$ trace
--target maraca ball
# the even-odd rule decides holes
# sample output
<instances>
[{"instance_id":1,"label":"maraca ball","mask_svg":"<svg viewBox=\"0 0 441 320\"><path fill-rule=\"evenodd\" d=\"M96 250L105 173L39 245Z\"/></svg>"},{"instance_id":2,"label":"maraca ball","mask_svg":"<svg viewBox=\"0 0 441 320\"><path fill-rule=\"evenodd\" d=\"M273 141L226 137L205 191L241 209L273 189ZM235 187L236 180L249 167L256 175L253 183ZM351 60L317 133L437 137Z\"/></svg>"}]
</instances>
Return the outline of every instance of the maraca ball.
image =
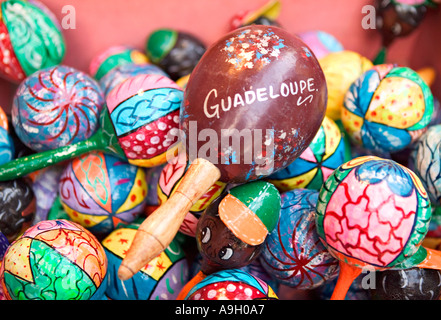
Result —
<instances>
[{"instance_id":1,"label":"maraca ball","mask_svg":"<svg viewBox=\"0 0 441 320\"><path fill-rule=\"evenodd\" d=\"M104 95L107 96L111 90L124 81L131 77L142 74L158 74L167 77L169 76L161 69L157 66L149 63L139 64L128 63L116 67L111 70L104 76L99 80L99 83L104 92Z\"/></svg>"},{"instance_id":2,"label":"maraca ball","mask_svg":"<svg viewBox=\"0 0 441 320\"><path fill-rule=\"evenodd\" d=\"M317 207L316 221L318 234L333 254L338 257L351 257L357 266L363 266L363 263L379 267L403 267L402 263L409 257L417 253L422 241L426 235L431 215L431 208L428 196L418 177L409 169L393 161L371 156L355 158L341 166L327 179L320 192ZM417 255L412 259L422 258Z\"/></svg>"},{"instance_id":3,"label":"maraca ball","mask_svg":"<svg viewBox=\"0 0 441 320\"><path fill-rule=\"evenodd\" d=\"M315 212L319 191L303 189L296 189L291 191L283 193L281 197L281 215L277 225L273 232L269 234L261 254L260 259L265 270L281 284L298 289L313 289L321 285L326 281L331 280L338 275L338 261L328 251L325 246L321 243L316 230L315 221Z\"/></svg>"},{"instance_id":4,"label":"maraca ball","mask_svg":"<svg viewBox=\"0 0 441 320\"><path fill-rule=\"evenodd\" d=\"M120 146L131 164L147 167L152 167L163 164L167 161L167 151L173 153L174 144L178 139L180 106L183 99L183 90L173 81L167 77L155 74L145 74L132 77L121 83L110 92L106 100L109 113Z\"/></svg>"},{"instance_id":5,"label":"maraca ball","mask_svg":"<svg viewBox=\"0 0 441 320\"><path fill-rule=\"evenodd\" d=\"M144 64L148 63L148 59L143 52L135 48L128 46L121 45L119 46L113 46L103 51L93 58L90 64L89 69L90 74L98 81L115 68L127 64Z\"/></svg>"},{"instance_id":6,"label":"maraca ball","mask_svg":"<svg viewBox=\"0 0 441 320\"><path fill-rule=\"evenodd\" d=\"M102 299L106 285L105 278L107 271L107 258L103 247L89 231L75 223L64 220L47 220L39 223L29 229L9 247L4 257L0 272L1 281L6 297L10 300L79 300Z\"/></svg>"},{"instance_id":7,"label":"maraca ball","mask_svg":"<svg viewBox=\"0 0 441 320\"><path fill-rule=\"evenodd\" d=\"M383 153L400 151L410 145L424 133L431 119L433 111L433 97L430 89L416 72L406 67L400 67L390 64L378 65L367 71L351 85L345 97L344 107L341 114L342 123L352 141L365 149Z\"/></svg>"},{"instance_id":8,"label":"maraca ball","mask_svg":"<svg viewBox=\"0 0 441 320\"><path fill-rule=\"evenodd\" d=\"M355 52L347 50L330 53L319 60L321 66L326 78L328 93L326 115L334 120L339 120L341 117L341 110L343 107L345 95L348 90L354 81L358 79L364 72L370 69L373 65L371 61L365 57Z\"/></svg>"},{"instance_id":9,"label":"maraca ball","mask_svg":"<svg viewBox=\"0 0 441 320\"><path fill-rule=\"evenodd\" d=\"M7 130L2 127L0 127L0 164L3 164L8 162L14 159L15 151L15 147L12 138Z\"/></svg>"},{"instance_id":10,"label":"maraca ball","mask_svg":"<svg viewBox=\"0 0 441 320\"><path fill-rule=\"evenodd\" d=\"M65 66L57 66L38 71L30 76L19 85L14 98L11 113L13 126L17 135L24 144L35 151L42 151L49 150L86 140L96 131L99 125L99 114L104 103L103 93L97 82L86 74L73 68Z\"/></svg>"},{"instance_id":11,"label":"maraca ball","mask_svg":"<svg viewBox=\"0 0 441 320\"><path fill-rule=\"evenodd\" d=\"M13 180L0 182L0 231L7 237L8 241L12 243L19 235L31 226L36 210L36 199L30 183L24 179L21 178Z\"/></svg>"},{"instance_id":12,"label":"maraca ball","mask_svg":"<svg viewBox=\"0 0 441 320\"><path fill-rule=\"evenodd\" d=\"M437 270L418 268L409 268L411 269L397 270L391 270L377 271L375 277L375 288L371 290L373 300L439 300L441 295L441 272Z\"/></svg>"},{"instance_id":13,"label":"maraca ball","mask_svg":"<svg viewBox=\"0 0 441 320\"><path fill-rule=\"evenodd\" d=\"M191 74L187 86L181 113L181 128L186 137L185 141L191 162L198 157L207 159L220 170L222 182L241 183L264 177L287 166L305 150L319 129L325 115L326 101L326 84L324 75L317 60L306 45L299 38L280 28L261 25L254 25L238 29L222 37L209 48Z\"/></svg>"},{"instance_id":14,"label":"maraca ball","mask_svg":"<svg viewBox=\"0 0 441 320\"><path fill-rule=\"evenodd\" d=\"M305 151L287 167L269 176L267 180L276 186L280 192L284 192L298 188L305 188L315 190L319 190L332 172L342 164L349 160L350 145L342 136L340 129L333 120L325 116L322 124L313 140Z\"/></svg>"},{"instance_id":15,"label":"maraca ball","mask_svg":"<svg viewBox=\"0 0 441 320\"><path fill-rule=\"evenodd\" d=\"M126 227L119 228L107 236L102 242L109 261L109 276L106 294L110 299L117 300L175 300L182 289L189 280L189 266L184 252L181 245L178 240L174 239L164 251L152 260L129 280L124 281L120 280L117 276L118 269L133 241L138 226L134 225Z\"/></svg>"},{"instance_id":16,"label":"maraca ball","mask_svg":"<svg viewBox=\"0 0 441 320\"><path fill-rule=\"evenodd\" d=\"M411 161L415 172L421 180L428 194L433 206L441 206L441 179L440 175L441 171L441 165L440 161L441 157L441 125L436 125L429 128L419 139L415 145L411 154Z\"/></svg>"},{"instance_id":17,"label":"maraca ball","mask_svg":"<svg viewBox=\"0 0 441 320\"><path fill-rule=\"evenodd\" d=\"M203 42L193 35L188 33L171 29L159 29L154 31L147 37L146 48L146 52L147 56L151 62L159 66L175 81L182 77L191 73L203 54L205 53L206 48Z\"/></svg>"},{"instance_id":18,"label":"maraca ball","mask_svg":"<svg viewBox=\"0 0 441 320\"><path fill-rule=\"evenodd\" d=\"M61 62L64 57L65 51L65 42L59 26L58 21L54 20L54 15L43 5L37 1L6 0L1 2L0 41L1 46L0 55L0 74L9 81L17 83L39 70L57 65Z\"/></svg>"},{"instance_id":19,"label":"maraca ball","mask_svg":"<svg viewBox=\"0 0 441 320\"><path fill-rule=\"evenodd\" d=\"M172 195L178 187L185 173L189 166L189 163L185 152L180 152L178 157L173 158L173 160L165 165L160 175L157 186L157 191L158 205L165 203ZM199 218L202 213L214 199L220 196L226 186L224 182L216 181L201 198L194 203L185 217L179 231L189 236L195 237L196 229Z\"/></svg>"},{"instance_id":20,"label":"maraca ball","mask_svg":"<svg viewBox=\"0 0 441 320\"><path fill-rule=\"evenodd\" d=\"M143 212L146 202L147 188L144 169L127 163L115 157L99 152L92 152L79 157L70 162L60 177L59 192L61 201L65 210L71 219L89 230L96 235L107 235L119 225L125 225L131 223Z\"/></svg>"},{"instance_id":21,"label":"maraca ball","mask_svg":"<svg viewBox=\"0 0 441 320\"><path fill-rule=\"evenodd\" d=\"M344 50L343 46L332 34L319 30L315 31L310 31L299 33L298 36L308 45L311 50L315 55L317 59L320 59L332 52L339 52Z\"/></svg>"},{"instance_id":22,"label":"maraca ball","mask_svg":"<svg viewBox=\"0 0 441 320\"><path fill-rule=\"evenodd\" d=\"M246 272L239 269L230 269L214 273L208 276L193 287L189 292L185 298L185 300L274 300L278 298L271 287L262 280Z\"/></svg>"}]
</instances>

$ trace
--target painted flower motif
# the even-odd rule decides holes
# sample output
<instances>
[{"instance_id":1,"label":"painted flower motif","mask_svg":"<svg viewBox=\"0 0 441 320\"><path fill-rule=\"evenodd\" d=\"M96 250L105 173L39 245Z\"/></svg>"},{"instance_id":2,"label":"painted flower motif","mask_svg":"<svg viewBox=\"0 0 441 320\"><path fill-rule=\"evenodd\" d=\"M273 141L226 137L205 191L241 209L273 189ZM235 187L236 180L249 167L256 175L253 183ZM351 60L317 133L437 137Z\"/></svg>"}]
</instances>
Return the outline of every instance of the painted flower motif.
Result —
<instances>
[{"instance_id":1,"label":"painted flower motif","mask_svg":"<svg viewBox=\"0 0 441 320\"><path fill-rule=\"evenodd\" d=\"M414 188L414 185L411 177L407 171L400 165L392 161L384 160L380 161L372 160L364 163L355 169L355 174L358 181L365 181L371 184L376 184L385 181L392 192L403 197L407 197L411 195Z\"/></svg>"}]
</instances>

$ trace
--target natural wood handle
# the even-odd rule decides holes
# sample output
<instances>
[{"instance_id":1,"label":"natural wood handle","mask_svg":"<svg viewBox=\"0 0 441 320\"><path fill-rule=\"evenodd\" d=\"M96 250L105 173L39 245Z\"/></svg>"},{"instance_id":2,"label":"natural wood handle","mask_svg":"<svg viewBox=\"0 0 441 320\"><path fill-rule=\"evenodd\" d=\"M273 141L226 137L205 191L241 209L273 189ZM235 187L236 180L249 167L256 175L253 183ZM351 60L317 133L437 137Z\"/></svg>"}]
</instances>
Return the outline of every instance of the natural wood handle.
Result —
<instances>
[{"instance_id":1,"label":"natural wood handle","mask_svg":"<svg viewBox=\"0 0 441 320\"><path fill-rule=\"evenodd\" d=\"M145 220L138 229L131 246L121 264L118 271L118 277L122 280L126 280L130 278L164 250L168 247L171 242L176 235L186 215L195 202L199 200L220 177L220 171L215 165L204 159L196 159L189 167L178 188L170 198L149 216Z\"/></svg>"}]
</instances>

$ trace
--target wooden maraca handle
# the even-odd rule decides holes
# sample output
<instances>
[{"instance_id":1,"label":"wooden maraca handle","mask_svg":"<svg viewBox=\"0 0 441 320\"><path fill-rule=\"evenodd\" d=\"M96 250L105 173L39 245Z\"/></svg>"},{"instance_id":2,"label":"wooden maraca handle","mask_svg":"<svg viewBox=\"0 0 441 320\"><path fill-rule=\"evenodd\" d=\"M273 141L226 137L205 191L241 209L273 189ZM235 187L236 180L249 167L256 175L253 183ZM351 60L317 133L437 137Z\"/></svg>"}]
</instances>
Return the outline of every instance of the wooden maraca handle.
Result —
<instances>
[{"instance_id":1,"label":"wooden maraca handle","mask_svg":"<svg viewBox=\"0 0 441 320\"><path fill-rule=\"evenodd\" d=\"M210 187L220 178L220 171L215 165L204 159L196 159L189 167L179 186L173 195L147 218L139 227L131 246L122 262L118 272L118 277L122 280L126 280L130 278L163 251L167 248L177 233L186 215L195 202L203 195L207 192Z\"/></svg>"}]
</instances>

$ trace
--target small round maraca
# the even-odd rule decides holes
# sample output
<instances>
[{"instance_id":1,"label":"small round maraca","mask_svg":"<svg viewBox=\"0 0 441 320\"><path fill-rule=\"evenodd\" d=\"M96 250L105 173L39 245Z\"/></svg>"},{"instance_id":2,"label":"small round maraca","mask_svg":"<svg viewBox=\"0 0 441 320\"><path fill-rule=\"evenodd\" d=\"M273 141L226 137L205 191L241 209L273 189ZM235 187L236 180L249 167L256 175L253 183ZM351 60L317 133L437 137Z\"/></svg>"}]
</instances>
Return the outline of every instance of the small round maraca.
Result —
<instances>
[{"instance_id":1,"label":"small round maraca","mask_svg":"<svg viewBox=\"0 0 441 320\"><path fill-rule=\"evenodd\" d=\"M441 181L440 177L441 167L440 161L441 153L441 125L435 125L428 128L428 129L419 139L414 146L410 157L414 171L421 180L428 194L433 206L441 206Z\"/></svg>"},{"instance_id":2,"label":"small round maraca","mask_svg":"<svg viewBox=\"0 0 441 320\"><path fill-rule=\"evenodd\" d=\"M157 74L168 77L168 75L161 69L157 66L149 63L140 64L129 63L121 65L115 67L111 70L99 80L99 84L103 90L105 98L109 93L109 92L119 84L131 77L142 74Z\"/></svg>"},{"instance_id":3,"label":"small round maraca","mask_svg":"<svg viewBox=\"0 0 441 320\"><path fill-rule=\"evenodd\" d=\"M297 34L309 47L315 55L317 59L320 59L332 52L339 52L344 50L343 45L338 41L336 37L329 33L324 31L318 30L308 31Z\"/></svg>"},{"instance_id":4,"label":"small round maraca","mask_svg":"<svg viewBox=\"0 0 441 320\"><path fill-rule=\"evenodd\" d=\"M364 72L370 69L373 65L371 61L357 52L346 50L334 52L328 54L320 59L318 59L325 75L328 92L326 115L334 120L339 120L341 117L341 110L343 107L345 95L348 90L354 81L358 79Z\"/></svg>"},{"instance_id":5,"label":"small round maraca","mask_svg":"<svg viewBox=\"0 0 441 320\"><path fill-rule=\"evenodd\" d=\"M427 232L431 216L431 205L427 194L418 177L410 170L394 161L371 156L355 158L341 166L327 179L320 192L317 204L316 224L319 236L333 255L357 267L367 264L375 267L386 268L406 268L415 265L425 259L427 254L421 244Z\"/></svg>"},{"instance_id":6,"label":"small round maraca","mask_svg":"<svg viewBox=\"0 0 441 320\"><path fill-rule=\"evenodd\" d=\"M19 235L31 226L36 210L36 201L35 196L30 183L26 180L22 178L8 181L0 182L0 231L7 237L8 241L12 243Z\"/></svg>"},{"instance_id":7,"label":"small round maraca","mask_svg":"<svg viewBox=\"0 0 441 320\"><path fill-rule=\"evenodd\" d=\"M189 279L189 268L185 253L181 245L178 240L174 239L166 250L159 255L137 273L134 276L131 280L125 281L120 280L116 275L121 262L124 257L134 238L137 227L136 223L125 227L118 228L111 233L101 242L108 258L108 266L109 278L106 290L106 295L109 299L116 300L174 300L179 292Z\"/></svg>"},{"instance_id":8,"label":"small round maraca","mask_svg":"<svg viewBox=\"0 0 441 320\"><path fill-rule=\"evenodd\" d=\"M97 82L86 74L73 68L61 65L38 71L24 80L17 89L13 102L11 113L13 126L17 135L24 144L35 151L42 151L49 150L75 143L89 138L97 129L99 125L99 115L104 103L103 93Z\"/></svg>"},{"instance_id":9,"label":"small round maraca","mask_svg":"<svg viewBox=\"0 0 441 320\"><path fill-rule=\"evenodd\" d=\"M253 25L235 30L221 38L209 48L191 74L187 86L181 114L181 129L185 135L185 141L191 162L197 158L205 158L219 169L222 182L241 183L261 178L287 166L305 150L316 134L325 116L326 100L326 84L324 75L317 60L306 45L299 38L280 28L261 25ZM228 144L225 137L230 135L234 143ZM235 144L236 139L249 141ZM197 137L202 131L205 138Z\"/></svg>"},{"instance_id":10,"label":"small round maraca","mask_svg":"<svg viewBox=\"0 0 441 320\"><path fill-rule=\"evenodd\" d=\"M0 74L6 79L11 82L18 83L35 72L39 70L54 66L60 64L64 58L65 50L65 42L58 21L55 20L55 15L38 1L7 0L2 2L1 9L0 34L1 34L0 41L1 46L0 55Z\"/></svg>"},{"instance_id":11,"label":"small round maraca","mask_svg":"<svg viewBox=\"0 0 441 320\"><path fill-rule=\"evenodd\" d=\"M262 280L240 269L230 269L216 272L208 276L200 282L195 285L186 296L184 300L274 300L278 299L272 288Z\"/></svg>"},{"instance_id":12,"label":"small round maraca","mask_svg":"<svg viewBox=\"0 0 441 320\"><path fill-rule=\"evenodd\" d=\"M285 168L269 176L266 180L270 182L276 186L280 192L283 192L299 188L303 188L315 190L319 190L332 172L342 164L349 160L350 145L344 138L337 124L331 119L325 116L322 125L314 138L308 147L301 155Z\"/></svg>"},{"instance_id":13,"label":"small round maraca","mask_svg":"<svg viewBox=\"0 0 441 320\"><path fill-rule=\"evenodd\" d=\"M117 140L129 163L139 166L152 167L163 164L167 161L167 152L172 152L179 135L179 121L180 107L184 96L182 88L169 78L158 74L142 74L127 79L117 86L108 94L106 101L110 117L116 136Z\"/></svg>"},{"instance_id":14,"label":"small round maraca","mask_svg":"<svg viewBox=\"0 0 441 320\"><path fill-rule=\"evenodd\" d=\"M368 150L383 153L400 151L409 146L425 132L431 120L433 112L433 97L430 89L418 74L410 68L397 66L392 64L384 64L375 66L359 77L351 86L346 94L344 105L341 111L341 117L342 123L352 142L359 145Z\"/></svg>"},{"instance_id":15,"label":"small round maraca","mask_svg":"<svg viewBox=\"0 0 441 320\"><path fill-rule=\"evenodd\" d=\"M107 259L104 249L97 239L88 231L76 223L64 220L45 220L30 228L8 248L3 260L0 270L0 281L8 300L84 300L103 299L104 292L106 287Z\"/></svg>"},{"instance_id":16,"label":"small round maraca","mask_svg":"<svg viewBox=\"0 0 441 320\"><path fill-rule=\"evenodd\" d=\"M264 4L256 9L252 10L248 10L240 12L232 17L230 21L230 29L233 30L241 27L250 25L254 24L263 25L269 25L281 27L277 20L279 16L281 8L281 2L278 0L269 0Z\"/></svg>"},{"instance_id":17,"label":"small round maraca","mask_svg":"<svg viewBox=\"0 0 441 320\"><path fill-rule=\"evenodd\" d=\"M146 43L146 52L147 56L152 63L159 66L175 81L184 76L190 74L199 61L201 57L205 52L206 48L204 43L195 36L187 32L174 30L175 29L161 28L153 31L148 35Z\"/></svg>"},{"instance_id":18,"label":"small round maraca","mask_svg":"<svg viewBox=\"0 0 441 320\"><path fill-rule=\"evenodd\" d=\"M326 281L334 279L338 274L338 261L328 251L325 246L321 243L316 230L315 221L315 211L319 192L314 190L300 189L296 189L291 191L286 192L281 195L281 215L276 227L266 240L260 258L262 265L269 274L279 283L297 289L314 289L321 285Z\"/></svg>"},{"instance_id":19,"label":"small round maraca","mask_svg":"<svg viewBox=\"0 0 441 320\"><path fill-rule=\"evenodd\" d=\"M143 52L135 48L129 46L123 45L116 45L108 48L94 57L90 63L89 68L89 72L95 79L99 81L112 70L117 67L127 64L144 64L148 63L148 59Z\"/></svg>"},{"instance_id":20,"label":"small round maraca","mask_svg":"<svg viewBox=\"0 0 441 320\"><path fill-rule=\"evenodd\" d=\"M74 159L67 166L60 177L59 190L60 199L64 208L71 220L85 227L95 235L101 237L107 235L121 225L126 225L132 222L143 213L146 204L147 188L144 169L130 164L115 157L98 152L92 152Z\"/></svg>"},{"instance_id":21,"label":"small round maraca","mask_svg":"<svg viewBox=\"0 0 441 320\"><path fill-rule=\"evenodd\" d=\"M172 195L176 190L189 166L189 163L185 152L181 152L174 159L165 165L161 173L156 187L157 193L158 205L165 203ZM197 224L200 217L204 210L208 207L210 203L220 195L226 187L226 183L218 181L197 201L193 204L186 216L179 230L181 232L189 236L195 237Z\"/></svg>"},{"instance_id":22,"label":"small round maraca","mask_svg":"<svg viewBox=\"0 0 441 320\"><path fill-rule=\"evenodd\" d=\"M377 271L375 277L375 288L371 289L372 299L375 300L439 300L441 296L441 272L438 270L424 269L415 267L401 270L391 270Z\"/></svg>"}]
</instances>

